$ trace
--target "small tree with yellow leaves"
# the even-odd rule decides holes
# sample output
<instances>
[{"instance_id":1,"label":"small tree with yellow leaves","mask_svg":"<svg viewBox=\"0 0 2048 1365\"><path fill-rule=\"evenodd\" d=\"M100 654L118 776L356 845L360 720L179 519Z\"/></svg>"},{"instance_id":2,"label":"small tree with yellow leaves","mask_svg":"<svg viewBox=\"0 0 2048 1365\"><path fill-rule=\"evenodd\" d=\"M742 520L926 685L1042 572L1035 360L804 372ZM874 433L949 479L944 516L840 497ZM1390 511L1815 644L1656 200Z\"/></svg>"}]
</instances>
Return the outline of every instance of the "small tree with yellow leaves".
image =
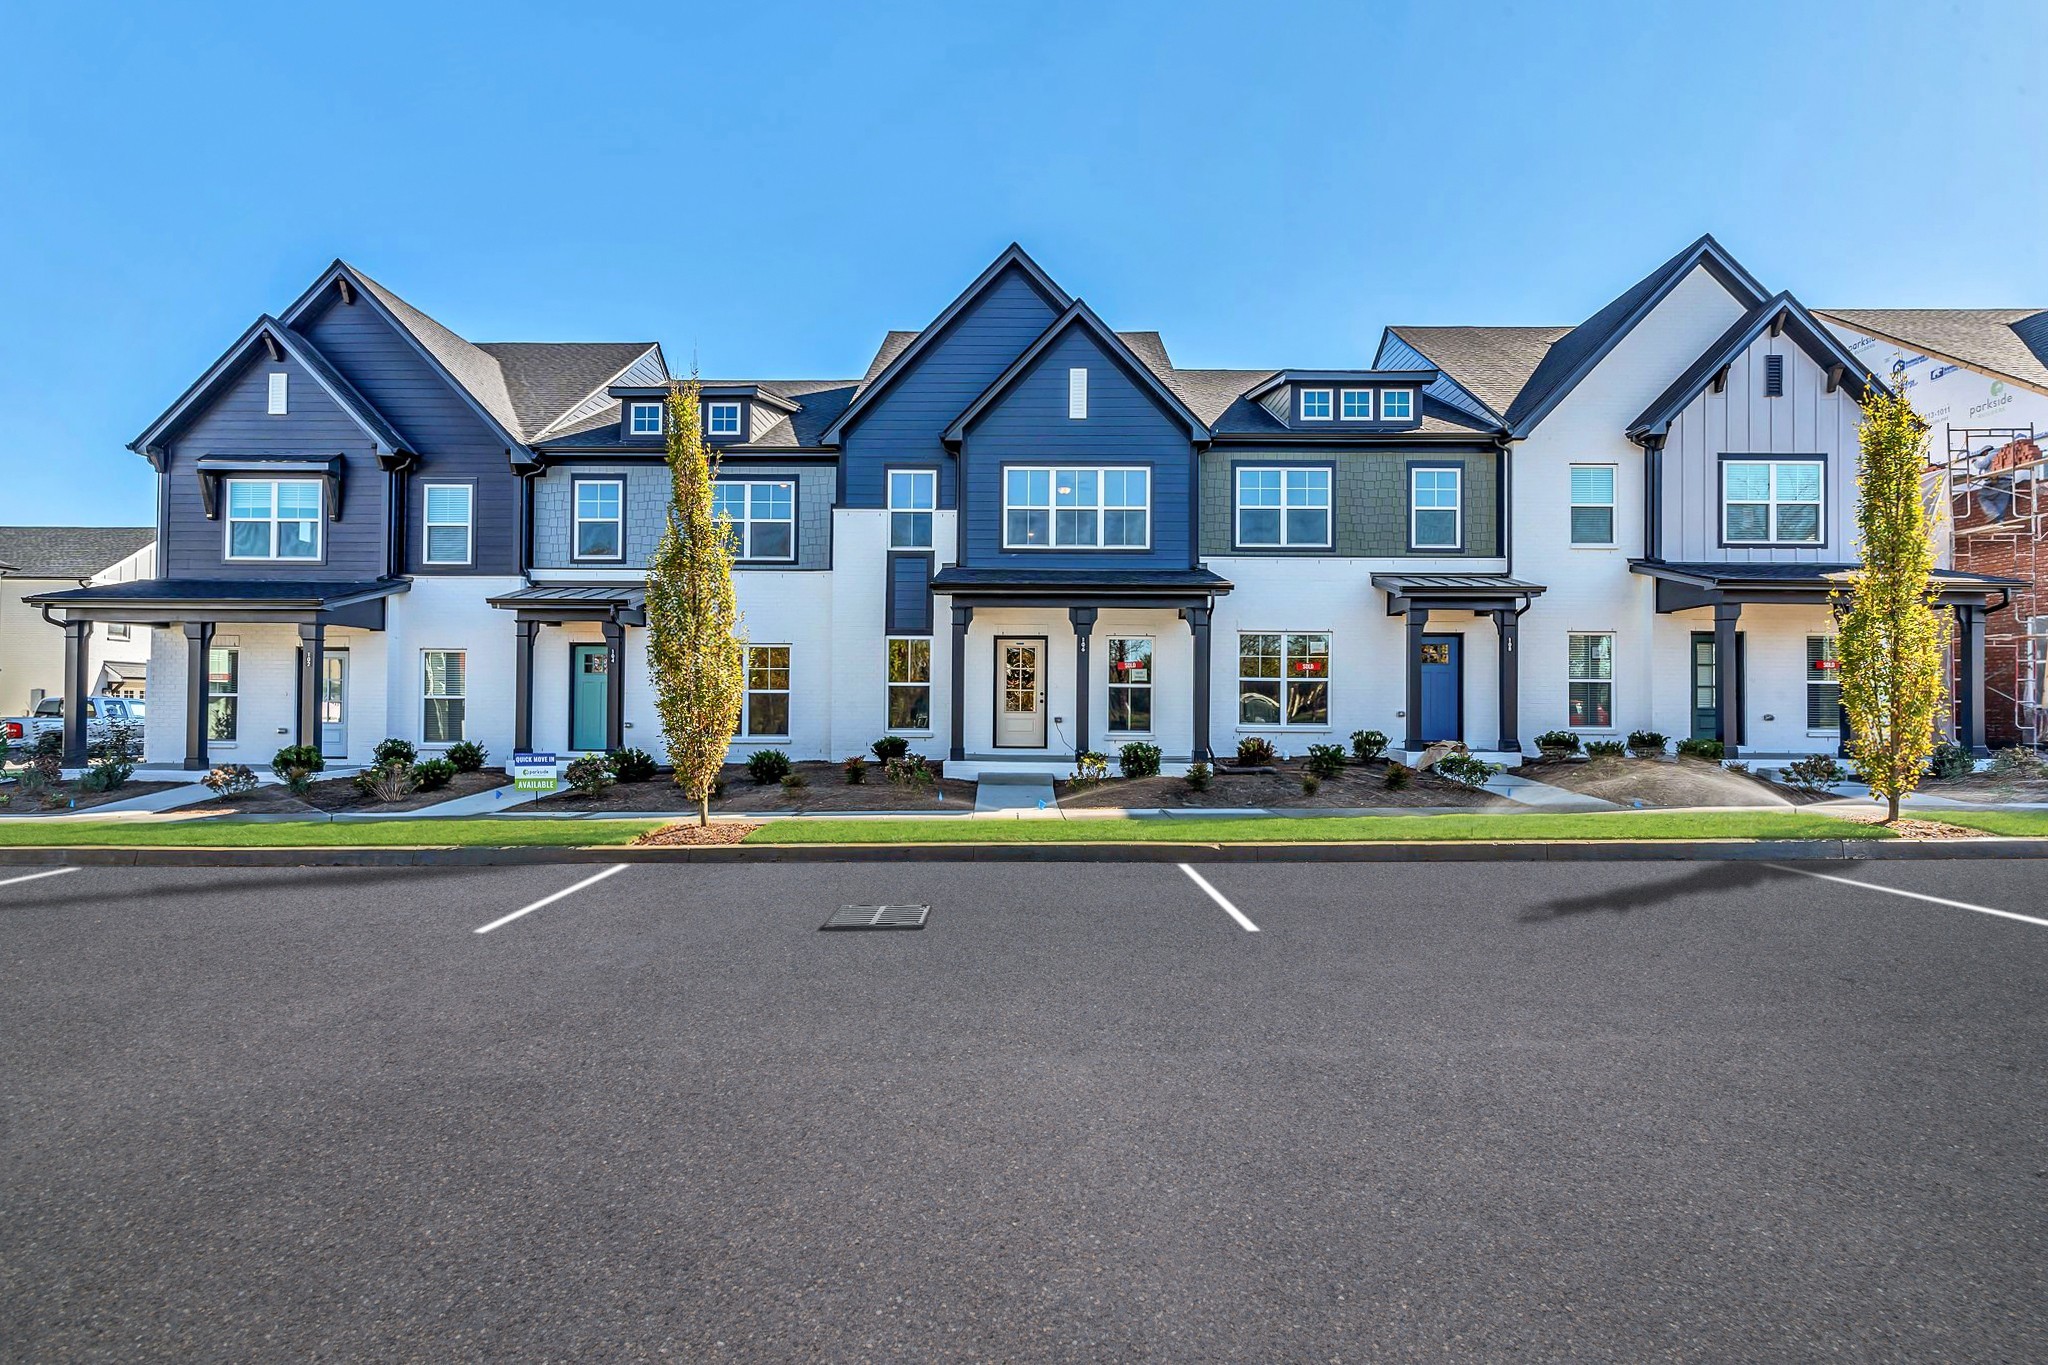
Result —
<instances>
[{"instance_id":1,"label":"small tree with yellow leaves","mask_svg":"<svg viewBox=\"0 0 2048 1365\"><path fill-rule=\"evenodd\" d=\"M1852 758L1874 794L1887 799L1887 823L1898 820L1901 800L1918 786L1934 744L1934 726L1946 696L1943 663L1949 625L1935 603L1934 551L1922 489L1928 428L1905 399L1874 388L1864 401L1860 440L1858 520L1861 566L1850 589L1837 645L1842 700L1852 729Z\"/></svg>"}]
</instances>

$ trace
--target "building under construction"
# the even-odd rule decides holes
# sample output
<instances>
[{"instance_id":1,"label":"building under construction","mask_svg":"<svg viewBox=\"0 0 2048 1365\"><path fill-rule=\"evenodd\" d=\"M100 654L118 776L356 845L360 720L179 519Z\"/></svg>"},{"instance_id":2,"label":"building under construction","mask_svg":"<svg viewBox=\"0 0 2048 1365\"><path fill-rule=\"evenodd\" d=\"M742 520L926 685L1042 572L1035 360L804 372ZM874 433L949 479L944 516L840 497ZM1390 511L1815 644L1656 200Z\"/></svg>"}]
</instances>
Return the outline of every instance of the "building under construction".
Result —
<instances>
[{"instance_id":1,"label":"building under construction","mask_svg":"<svg viewBox=\"0 0 2048 1365\"><path fill-rule=\"evenodd\" d=\"M2033 427L2014 428L1949 428L1947 457L1938 482L1946 504L1937 523L1947 546L1941 561L1960 571L2018 579L2007 606L1984 617L1983 636L1987 742L1994 748L2015 745L2039 746L2048 739L2043 690L2048 674L2048 593L2044 593L2041 572L2048 564L2041 547L2048 528L2048 469Z\"/></svg>"}]
</instances>

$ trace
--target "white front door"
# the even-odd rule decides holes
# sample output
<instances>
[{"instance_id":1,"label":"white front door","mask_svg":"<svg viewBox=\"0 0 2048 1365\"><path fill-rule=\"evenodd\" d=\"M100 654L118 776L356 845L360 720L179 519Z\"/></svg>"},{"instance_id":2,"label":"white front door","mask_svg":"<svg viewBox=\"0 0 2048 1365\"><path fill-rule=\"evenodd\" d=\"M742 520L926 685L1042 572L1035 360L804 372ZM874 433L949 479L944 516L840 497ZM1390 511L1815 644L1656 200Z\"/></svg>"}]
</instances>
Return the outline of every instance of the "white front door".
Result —
<instances>
[{"instance_id":1,"label":"white front door","mask_svg":"<svg viewBox=\"0 0 2048 1365\"><path fill-rule=\"evenodd\" d=\"M322 656L323 674L321 685L319 709L321 754L328 758L345 759L348 751L346 713L348 654L330 651Z\"/></svg>"},{"instance_id":2,"label":"white front door","mask_svg":"<svg viewBox=\"0 0 2048 1365\"><path fill-rule=\"evenodd\" d=\"M1046 643L1042 637L998 637L995 642L997 673L997 692L994 742L998 748L1044 748L1046 740L1044 668Z\"/></svg>"}]
</instances>

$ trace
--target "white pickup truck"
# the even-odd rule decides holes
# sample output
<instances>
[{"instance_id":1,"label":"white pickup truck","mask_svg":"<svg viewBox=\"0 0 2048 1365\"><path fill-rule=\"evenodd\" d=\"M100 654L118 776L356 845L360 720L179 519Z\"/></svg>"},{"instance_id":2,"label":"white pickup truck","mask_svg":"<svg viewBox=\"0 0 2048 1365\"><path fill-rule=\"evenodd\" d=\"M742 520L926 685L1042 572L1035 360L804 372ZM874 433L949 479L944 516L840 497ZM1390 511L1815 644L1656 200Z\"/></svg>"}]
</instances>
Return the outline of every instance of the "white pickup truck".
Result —
<instances>
[{"instance_id":1,"label":"white pickup truck","mask_svg":"<svg viewBox=\"0 0 2048 1365\"><path fill-rule=\"evenodd\" d=\"M127 724L132 751L139 754L144 733L146 702L116 697L92 697L87 700L87 740L89 748L104 744L112 725ZM62 697L45 697L37 703L30 715L0 720L0 740L13 747L33 746L42 733L62 733L64 704Z\"/></svg>"}]
</instances>

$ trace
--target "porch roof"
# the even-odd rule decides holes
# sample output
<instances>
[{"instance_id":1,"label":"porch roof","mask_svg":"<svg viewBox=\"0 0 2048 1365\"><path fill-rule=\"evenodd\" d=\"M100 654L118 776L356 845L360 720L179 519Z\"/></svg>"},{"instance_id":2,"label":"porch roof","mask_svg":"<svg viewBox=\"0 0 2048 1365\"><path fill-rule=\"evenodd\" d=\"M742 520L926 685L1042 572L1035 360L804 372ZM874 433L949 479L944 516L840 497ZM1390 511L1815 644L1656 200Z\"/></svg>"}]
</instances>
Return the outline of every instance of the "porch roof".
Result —
<instances>
[{"instance_id":1,"label":"porch roof","mask_svg":"<svg viewBox=\"0 0 2048 1365\"><path fill-rule=\"evenodd\" d=\"M952 597L958 605L1107 605L1179 607L1195 605L1233 590L1232 582L1203 568L1141 570L965 568L951 565L934 576L932 592Z\"/></svg>"},{"instance_id":2,"label":"porch roof","mask_svg":"<svg viewBox=\"0 0 2048 1365\"><path fill-rule=\"evenodd\" d=\"M1664 613L1723 603L1825 604L1835 593L1848 588L1862 566L1848 563L1688 563L1637 559L1630 562L1631 571L1657 580L1657 611ZM1987 605L1996 597L2001 607L2014 587L2025 586L2025 580L1936 568L1929 577L1945 605Z\"/></svg>"},{"instance_id":3,"label":"porch roof","mask_svg":"<svg viewBox=\"0 0 2048 1365\"><path fill-rule=\"evenodd\" d=\"M67 619L140 624L169 624L186 621L320 624L382 630L385 598L409 590L412 581L406 577L348 581L159 578L131 580L38 594L23 599L31 606L63 609Z\"/></svg>"},{"instance_id":4,"label":"porch roof","mask_svg":"<svg viewBox=\"0 0 2048 1365\"><path fill-rule=\"evenodd\" d=\"M1382 572L1371 574L1372 585L1388 594L1388 615L1405 615L1410 608L1472 610L1516 610L1526 606L1530 599L1546 591L1546 586L1517 579L1505 574L1467 573L1412 573Z\"/></svg>"},{"instance_id":5,"label":"porch roof","mask_svg":"<svg viewBox=\"0 0 2048 1365\"><path fill-rule=\"evenodd\" d=\"M645 586L631 583L555 583L533 585L486 599L488 606L516 612L516 620L555 623L613 620L626 625L645 626Z\"/></svg>"}]
</instances>

